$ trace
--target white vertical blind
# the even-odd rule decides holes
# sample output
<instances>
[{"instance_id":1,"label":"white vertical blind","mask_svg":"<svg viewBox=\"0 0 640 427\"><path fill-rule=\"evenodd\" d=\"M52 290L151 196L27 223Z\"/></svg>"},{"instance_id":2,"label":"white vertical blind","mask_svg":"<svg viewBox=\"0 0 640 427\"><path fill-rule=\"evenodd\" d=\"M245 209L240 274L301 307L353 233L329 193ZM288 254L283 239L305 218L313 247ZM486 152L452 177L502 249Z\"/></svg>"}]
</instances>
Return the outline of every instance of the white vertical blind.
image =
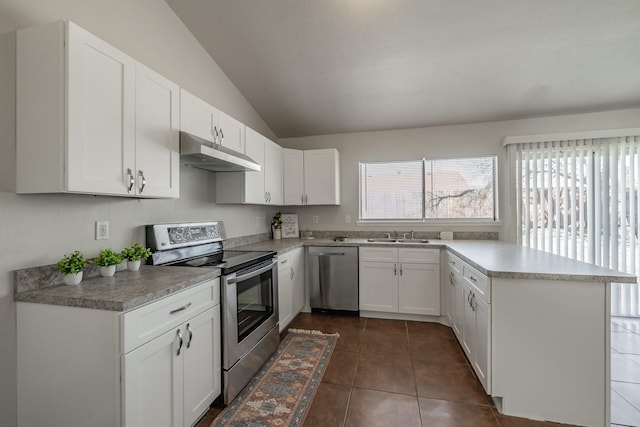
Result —
<instances>
[{"instance_id":1,"label":"white vertical blind","mask_svg":"<svg viewBox=\"0 0 640 427\"><path fill-rule=\"evenodd\" d=\"M638 233L640 209L639 185L640 167L640 132L623 136L613 131L612 137L551 139L515 143L513 147L516 176L518 241L523 245L633 274L640 272L640 255ZM637 284L612 284L612 315L640 317L640 297Z\"/></svg>"}]
</instances>

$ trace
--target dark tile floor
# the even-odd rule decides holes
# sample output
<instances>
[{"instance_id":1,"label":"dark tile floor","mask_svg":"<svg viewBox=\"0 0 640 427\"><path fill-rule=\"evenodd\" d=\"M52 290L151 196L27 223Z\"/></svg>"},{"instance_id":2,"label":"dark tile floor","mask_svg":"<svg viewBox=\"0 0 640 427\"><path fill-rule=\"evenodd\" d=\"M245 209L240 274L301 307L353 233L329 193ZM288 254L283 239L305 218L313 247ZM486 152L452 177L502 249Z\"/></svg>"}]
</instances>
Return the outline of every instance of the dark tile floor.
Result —
<instances>
[{"instance_id":1,"label":"dark tile floor","mask_svg":"<svg viewBox=\"0 0 640 427\"><path fill-rule=\"evenodd\" d=\"M305 422L306 427L324 426L333 427L377 426L482 427L541 427L560 426L560 424L503 416L496 411L474 374L450 329L440 324L300 313L288 327L340 333L337 345ZM214 407L196 427L208 427L222 409Z\"/></svg>"},{"instance_id":2,"label":"dark tile floor","mask_svg":"<svg viewBox=\"0 0 640 427\"><path fill-rule=\"evenodd\" d=\"M612 415L612 426L627 426L640 427L640 318L629 318L613 317L611 324L612 328L611 335L611 371L612 389L611 393Z\"/></svg>"}]
</instances>

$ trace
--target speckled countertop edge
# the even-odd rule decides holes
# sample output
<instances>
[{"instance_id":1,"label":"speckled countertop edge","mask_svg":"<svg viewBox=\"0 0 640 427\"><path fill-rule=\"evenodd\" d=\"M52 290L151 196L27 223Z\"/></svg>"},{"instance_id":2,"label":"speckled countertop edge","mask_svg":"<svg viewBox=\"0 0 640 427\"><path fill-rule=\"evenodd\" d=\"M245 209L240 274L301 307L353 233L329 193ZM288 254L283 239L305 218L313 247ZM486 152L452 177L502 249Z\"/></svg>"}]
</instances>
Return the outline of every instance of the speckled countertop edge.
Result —
<instances>
[{"instance_id":1,"label":"speckled countertop edge","mask_svg":"<svg viewBox=\"0 0 640 427\"><path fill-rule=\"evenodd\" d=\"M205 269L189 267L142 266L140 270L135 272L124 270L117 273L112 277L91 277L83 280L80 285L69 286L65 285L57 285L14 293L14 299L18 302L27 302L56 305L123 312L133 309L220 276L220 269Z\"/></svg>"},{"instance_id":2,"label":"speckled countertop edge","mask_svg":"<svg viewBox=\"0 0 640 427\"><path fill-rule=\"evenodd\" d=\"M604 268L510 243L491 240L491 241L434 240L427 243L381 243L369 242L363 238L349 238L345 241L337 242L328 238L302 239L295 238L291 239L270 240L234 248L236 250L274 250L280 255L297 248L305 246L337 246L416 248L447 249L481 272L489 277L517 279L595 282L635 283L637 279L632 275Z\"/></svg>"}]
</instances>

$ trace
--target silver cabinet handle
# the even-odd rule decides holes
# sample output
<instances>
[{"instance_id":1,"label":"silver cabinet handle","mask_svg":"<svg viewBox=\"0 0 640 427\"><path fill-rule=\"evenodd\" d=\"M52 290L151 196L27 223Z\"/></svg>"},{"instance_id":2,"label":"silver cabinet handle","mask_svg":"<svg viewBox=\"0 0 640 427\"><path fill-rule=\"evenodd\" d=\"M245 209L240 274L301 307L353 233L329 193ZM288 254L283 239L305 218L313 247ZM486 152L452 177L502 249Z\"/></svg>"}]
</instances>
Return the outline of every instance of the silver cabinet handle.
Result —
<instances>
[{"instance_id":1,"label":"silver cabinet handle","mask_svg":"<svg viewBox=\"0 0 640 427\"><path fill-rule=\"evenodd\" d=\"M213 132L214 140L214 144L219 144L218 140L219 138L219 134L218 130L216 126L214 126Z\"/></svg>"},{"instance_id":2,"label":"silver cabinet handle","mask_svg":"<svg viewBox=\"0 0 640 427\"><path fill-rule=\"evenodd\" d=\"M476 278L472 275L470 275L469 278L471 281L476 282L477 282L477 278Z\"/></svg>"},{"instance_id":3,"label":"silver cabinet handle","mask_svg":"<svg viewBox=\"0 0 640 427\"><path fill-rule=\"evenodd\" d=\"M222 146L224 139L224 134L222 128L220 128L220 143Z\"/></svg>"},{"instance_id":4,"label":"silver cabinet handle","mask_svg":"<svg viewBox=\"0 0 640 427\"><path fill-rule=\"evenodd\" d=\"M399 265L400 269L399 267L400 276L404 275L403 274L403 271L402 264Z\"/></svg>"},{"instance_id":5,"label":"silver cabinet handle","mask_svg":"<svg viewBox=\"0 0 640 427\"><path fill-rule=\"evenodd\" d=\"M301 194L301 204L304 204L304 194Z\"/></svg>"},{"instance_id":6,"label":"silver cabinet handle","mask_svg":"<svg viewBox=\"0 0 640 427\"><path fill-rule=\"evenodd\" d=\"M139 192L142 193L144 188L145 188L146 184L146 179L142 170L139 170L139 177L140 175L142 185L141 186L139 189Z\"/></svg>"},{"instance_id":7,"label":"silver cabinet handle","mask_svg":"<svg viewBox=\"0 0 640 427\"><path fill-rule=\"evenodd\" d=\"M290 268L290 277L293 281L294 276L294 272L293 268Z\"/></svg>"},{"instance_id":8,"label":"silver cabinet handle","mask_svg":"<svg viewBox=\"0 0 640 427\"><path fill-rule=\"evenodd\" d=\"M397 264L394 263L394 276L397 275Z\"/></svg>"},{"instance_id":9,"label":"silver cabinet handle","mask_svg":"<svg viewBox=\"0 0 640 427\"><path fill-rule=\"evenodd\" d=\"M475 294L473 293L471 297L470 305L472 310L473 311L475 312L474 302L475 300Z\"/></svg>"},{"instance_id":10,"label":"silver cabinet handle","mask_svg":"<svg viewBox=\"0 0 640 427\"><path fill-rule=\"evenodd\" d=\"M286 264L288 261L288 259L284 259L279 262L282 264Z\"/></svg>"},{"instance_id":11,"label":"silver cabinet handle","mask_svg":"<svg viewBox=\"0 0 640 427\"><path fill-rule=\"evenodd\" d=\"M177 332L177 336L179 339L179 347L178 347L176 355L179 356L181 352L182 344L183 346L183 338L180 329L178 329Z\"/></svg>"},{"instance_id":12,"label":"silver cabinet handle","mask_svg":"<svg viewBox=\"0 0 640 427\"><path fill-rule=\"evenodd\" d=\"M454 277L454 273L452 272L451 271L449 277L450 283L453 287L454 283L453 279Z\"/></svg>"},{"instance_id":13,"label":"silver cabinet handle","mask_svg":"<svg viewBox=\"0 0 640 427\"><path fill-rule=\"evenodd\" d=\"M134 185L135 185L135 179L131 169L129 167L127 170L127 173L129 177L129 185L126 192L131 193L132 190Z\"/></svg>"},{"instance_id":14,"label":"silver cabinet handle","mask_svg":"<svg viewBox=\"0 0 640 427\"><path fill-rule=\"evenodd\" d=\"M193 335L193 333L190 327L190 326L189 322L186 326L186 328L189 334L187 343L186 348L189 349L192 341Z\"/></svg>"},{"instance_id":15,"label":"silver cabinet handle","mask_svg":"<svg viewBox=\"0 0 640 427\"><path fill-rule=\"evenodd\" d=\"M192 305L191 301L183 306L176 309L171 310L169 313L171 315L172 315L185 310Z\"/></svg>"}]
</instances>

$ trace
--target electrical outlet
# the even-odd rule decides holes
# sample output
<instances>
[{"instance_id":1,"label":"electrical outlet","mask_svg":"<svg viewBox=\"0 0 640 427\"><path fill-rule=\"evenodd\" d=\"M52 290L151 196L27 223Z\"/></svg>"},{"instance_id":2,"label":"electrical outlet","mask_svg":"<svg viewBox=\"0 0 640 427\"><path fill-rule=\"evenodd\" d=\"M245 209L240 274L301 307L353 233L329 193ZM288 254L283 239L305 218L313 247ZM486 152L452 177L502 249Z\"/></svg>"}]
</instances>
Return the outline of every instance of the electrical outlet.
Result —
<instances>
[{"instance_id":1,"label":"electrical outlet","mask_svg":"<svg viewBox=\"0 0 640 427\"><path fill-rule=\"evenodd\" d=\"M95 224L95 240L105 240L109 239L109 221L96 221Z\"/></svg>"},{"instance_id":2,"label":"electrical outlet","mask_svg":"<svg viewBox=\"0 0 640 427\"><path fill-rule=\"evenodd\" d=\"M313 218L312 219L314 224L316 224L320 221L319 220L318 216L313 216Z\"/></svg>"},{"instance_id":3,"label":"electrical outlet","mask_svg":"<svg viewBox=\"0 0 640 427\"><path fill-rule=\"evenodd\" d=\"M255 219L255 224L256 226L260 226L261 218L262 217L258 216Z\"/></svg>"},{"instance_id":4,"label":"electrical outlet","mask_svg":"<svg viewBox=\"0 0 640 427\"><path fill-rule=\"evenodd\" d=\"M351 223L351 217L350 215L346 215L345 218L345 223Z\"/></svg>"}]
</instances>

